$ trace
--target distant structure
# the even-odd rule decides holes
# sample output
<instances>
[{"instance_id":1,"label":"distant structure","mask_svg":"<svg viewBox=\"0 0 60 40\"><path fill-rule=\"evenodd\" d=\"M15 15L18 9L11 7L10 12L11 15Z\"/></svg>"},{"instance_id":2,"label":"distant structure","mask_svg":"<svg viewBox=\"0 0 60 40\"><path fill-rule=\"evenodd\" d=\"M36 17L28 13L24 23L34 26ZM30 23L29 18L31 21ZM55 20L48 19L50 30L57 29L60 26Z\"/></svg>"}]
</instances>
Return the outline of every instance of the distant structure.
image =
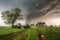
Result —
<instances>
[{"instance_id":1,"label":"distant structure","mask_svg":"<svg viewBox=\"0 0 60 40\"><path fill-rule=\"evenodd\" d=\"M45 26L45 22L39 22L35 25L38 26Z\"/></svg>"}]
</instances>

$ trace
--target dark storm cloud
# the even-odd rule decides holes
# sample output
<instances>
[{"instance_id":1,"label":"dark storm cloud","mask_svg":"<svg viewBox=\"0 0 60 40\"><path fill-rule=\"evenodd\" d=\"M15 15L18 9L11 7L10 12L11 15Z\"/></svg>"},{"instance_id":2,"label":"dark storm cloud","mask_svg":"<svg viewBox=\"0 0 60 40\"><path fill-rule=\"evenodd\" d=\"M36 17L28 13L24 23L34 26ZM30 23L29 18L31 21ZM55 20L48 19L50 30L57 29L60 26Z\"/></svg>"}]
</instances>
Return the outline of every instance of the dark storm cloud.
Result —
<instances>
[{"instance_id":1,"label":"dark storm cloud","mask_svg":"<svg viewBox=\"0 0 60 40\"><path fill-rule=\"evenodd\" d=\"M18 4L19 2L19 0L0 0L0 5L5 7L6 9L8 7L9 9L11 5L11 7L19 7L21 4L22 1L20 1L20 5ZM19 6L18 6L18 5L19 5Z\"/></svg>"},{"instance_id":2,"label":"dark storm cloud","mask_svg":"<svg viewBox=\"0 0 60 40\"><path fill-rule=\"evenodd\" d=\"M27 19L31 20L38 17L42 16L46 14L50 11L54 9L56 5L57 6L59 4L60 0L29 0L31 1L27 0L25 1L28 1L23 3L27 6L28 10L29 8L29 13L27 17Z\"/></svg>"},{"instance_id":3,"label":"dark storm cloud","mask_svg":"<svg viewBox=\"0 0 60 40\"><path fill-rule=\"evenodd\" d=\"M23 11L21 12L25 14L24 15L28 12L24 12L27 10L25 6L23 4L23 0L0 0L0 11L3 10L8 10L13 8L17 8L16 7L21 9Z\"/></svg>"},{"instance_id":4,"label":"dark storm cloud","mask_svg":"<svg viewBox=\"0 0 60 40\"><path fill-rule=\"evenodd\" d=\"M35 18L40 17L47 14L47 13L56 7L58 3L59 5L60 1L60 0L0 0L0 5L5 7L6 9L10 8L14 8L17 7L23 10L22 11L22 12L27 19L27 20L31 20Z\"/></svg>"}]
</instances>

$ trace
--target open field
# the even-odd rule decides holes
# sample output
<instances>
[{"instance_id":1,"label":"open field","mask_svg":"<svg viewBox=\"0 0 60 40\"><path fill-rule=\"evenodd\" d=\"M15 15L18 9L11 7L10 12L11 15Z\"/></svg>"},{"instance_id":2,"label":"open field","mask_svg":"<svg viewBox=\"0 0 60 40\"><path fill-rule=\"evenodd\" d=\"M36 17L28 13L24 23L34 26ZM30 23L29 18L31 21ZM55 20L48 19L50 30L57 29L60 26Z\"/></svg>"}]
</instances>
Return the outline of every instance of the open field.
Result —
<instances>
[{"instance_id":1,"label":"open field","mask_svg":"<svg viewBox=\"0 0 60 40\"><path fill-rule=\"evenodd\" d=\"M12 33L21 32L19 31L25 30L23 28L21 29L12 28L8 27L0 27L0 35L6 35Z\"/></svg>"},{"instance_id":2,"label":"open field","mask_svg":"<svg viewBox=\"0 0 60 40\"><path fill-rule=\"evenodd\" d=\"M60 27L50 27L46 28L48 27L43 27L31 28L23 28L19 29L11 28L5 27L7 28L3 27L0 27L0 40L41 40L41 34L44 34L47 40L60 40Z\"/></svg>"}]
</instances>

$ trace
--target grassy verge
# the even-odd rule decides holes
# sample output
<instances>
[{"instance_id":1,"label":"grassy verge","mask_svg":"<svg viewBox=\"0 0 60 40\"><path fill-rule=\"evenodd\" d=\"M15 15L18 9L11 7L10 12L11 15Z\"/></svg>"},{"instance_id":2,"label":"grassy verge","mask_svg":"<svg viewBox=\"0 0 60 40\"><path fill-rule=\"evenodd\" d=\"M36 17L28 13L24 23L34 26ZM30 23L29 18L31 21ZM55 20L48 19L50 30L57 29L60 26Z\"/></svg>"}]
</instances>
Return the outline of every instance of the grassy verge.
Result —
<instances>
[{"instance_id":1,"label":"grassy verge","mask_svg":"<svg viewBox=\"0 0 60 40\"><path fill-rule=\"evenodd\" d=\"M48 27L48 28L47 27L37 27L37 28L25 28L25 31L24 28L21 28L21 29L5 28L3 27L3 28L0 28L0 40L2 40L2 39L4 40L7 39L7 40L40 40L41 38L40 38L40 35L41 33L44 33L44 35L46 36L47 40L60 40L60 27ZM11 34L12 32L13 34ZM4 35L6 35L5 37ZM3 38L1 39L1 38ZM22 31L22 32L21 31ZM10 34L10 35L9 34ZM1 36L2 35L2 36ZM3 36L4 36L4 37Z\"/></svg>"},{"instance_id":2,"label":"grassy verge","mask_svg":"<svg viewBox=\"0 0 60 40\"><path fill-rule=\"evenodd\" d=\"M40 32L38 33L44 33L46 36L48 40L60 40L60 27L47 27L49 28L43 27L38 28L36 29Z\"/></svg>"},{"instance_id":3,"label":"grassy verge","mask_svg":"<svg viewBox=\"0 0 60 40\"><path fill-rule=\"evenodd\" d=\"M27 33L28 29L27 29L22 32L16 35L15 36L13 39L14 40L26 40L27 38Z\"/></svg>"},{"instance_id":4,"label":"grassy verge","mask_svg":"<svg viewBox=\"0 0 60 40\"><path fill-rule=\"evenodd\" d=\"M18 29L7 28L2 28L2 31L4 29L4 32L0 33L0 40L10 40L11 38L11 40L17 35L25 30L24 28ZM9 30L8 31L8 29L9 29ZM6 32L7 31L9 32Z\"/></svg>"},{"instance_id":5,"label":"grassy verge","mask_svg":"<svg viewBox=\"0 0 60 40\"><path fill-rule=\"evenodd\" d=\"M7 35L12 33L19 32L23 30L24 30L24 28L18 29L14 28L2 27L0 29L0 35Z\"/></svg>"},{"instance_id":6,"label":"grassy verge","mask_svg":"<svg viewBox=\"0 0 60 40\"><path fill-rule=\"evenodd\" d=\"M39 40L38 33L36 29L30 28L27 33L27 39L25 40Z\"/></svg>"}]
</instances>

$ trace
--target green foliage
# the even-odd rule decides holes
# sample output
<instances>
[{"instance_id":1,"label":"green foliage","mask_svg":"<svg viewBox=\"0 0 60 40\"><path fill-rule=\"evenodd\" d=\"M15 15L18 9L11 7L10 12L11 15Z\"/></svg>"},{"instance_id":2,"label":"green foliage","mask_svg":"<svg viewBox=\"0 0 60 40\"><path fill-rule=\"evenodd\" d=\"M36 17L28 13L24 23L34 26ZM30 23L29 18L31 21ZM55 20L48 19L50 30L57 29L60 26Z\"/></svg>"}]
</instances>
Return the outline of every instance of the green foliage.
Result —
<instances>
[{"instance_id":1,"label":"green foliage","mask_svg":"<svg viewBox=\"0 0 60 40\"><path fill-rule=\"evenodd\" d=\"M23 28L19 29L15 29L6 27L0 27L0 35L7 35L11 33L19 32L25 29Z\"/></svg>"},{"instance_id":2,"label":"green foliage","mask_svg":"<svg viewBox=\"0 0 60 40\"><path fill-rule=\"evenodd\" d=\"M43 27L38 28L36 29L40 32L38 33L44 33L46 36L48 40L60 40L60 27L47 27L49 28Z\"/></svg>"},{"instance_id":3,"label":"green foliage","mask_svg":"<svg viewBox=\"0 0 60 40\"><path fill-rule=\"evenodd\" d=\"M52 28L47 28L47 34L46 34L48 39L51 40L60 40L60 27L50 27Z\"/></svg>"},{"instance_id":4,"label":"green foliage","mask_svg":"<svg viewBox=\"0 0 60 40\"><path fill-rule=\"evenodd\" d=\"M20 29L7 28L0 28L0 35L5 35L12 33L15 33L16 31L17 34L12 37L12 39L10 38L8 39L15 40L40 40L41 39L40 36L41 33L44 33L45 37L46 35L47 40L60 40L60 27L39 27L35 28L25 28L25 31L24 28ZM21 32L19 34L17 32ZM24 30L23 31L23 32L20 31ZM2 36L0 37L4 38ZM2 33L2 31L3 31L3 32ZM6 37L7 36L5 36L5 37Z\"/></svg>"},{"instance_id":5,"label":"green foliage","mask_svg":"<svg viewBox=\"0 0 60 40\"><path fill-rule=\"evenodd\" d=\"M2 12L2 17L5 21L6 24L13 24L18 17L21 16L21 14L20 16L21 10L18 8L14 8L16 9L13 9L5 11Z\"/></svg>"},{"instance_id":6,"label":"green foliage","mask_svg":"<svg viewBox=\"0 0 60 40\"><path fill-rule=\"evenodd\" d=\"M27 38L27 33L28 29L25 30L17 35L16 34L13 40L26 40Z\"/></svg>"},{"instance_id":7,"label":"green foliage","mask_svg":"<svg viewBox=\"0 0 60 40\"><path fill-rule=\"evenodd\" d=\"M32 29L30 28L27 33L27 39L25 40L39 40L38 33L36 30L37 29Z\"/></svg>"}]
</instances>

